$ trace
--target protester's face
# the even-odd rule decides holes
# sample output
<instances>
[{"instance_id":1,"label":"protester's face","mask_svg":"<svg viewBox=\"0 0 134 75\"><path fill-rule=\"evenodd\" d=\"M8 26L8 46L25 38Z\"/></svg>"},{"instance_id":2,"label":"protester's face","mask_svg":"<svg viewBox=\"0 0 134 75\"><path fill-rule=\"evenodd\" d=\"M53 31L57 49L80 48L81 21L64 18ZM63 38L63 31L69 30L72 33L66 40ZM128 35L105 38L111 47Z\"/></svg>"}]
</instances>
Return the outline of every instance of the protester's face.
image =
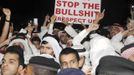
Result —
<instances>
[{"instance_id":1,"label":"protester's face","mask_svg":"<svg viewBox=\"0 0 134 75\"><path fill-rule=\"evenodd\" d=\"M63 69L68 68L74 68L78 69L79 67L79 62L76 57L75 54L71 53L69 54L64 55L66 54L62 55L61 54L60 60L61 66Z\"/></svg>"},{"instance_id":2,"label":"protester's face","mask_svg":"<svg viewBox=\"0 0 134 75\"><path fill-rule=\"evenodd\" d=\"M54 29L53 34L57 36L58 36L58 32L61 30L58 29Z\"/></svg>"},{"instance_id":3,"label":"protester's face","mask_svg":"<svg viewBox=\"0 0 134 75\"><path fill-rule=\"evenodd\" d=\"M113 36L120 32L119 28L117 27L119 26L112 26L111 29L111 34L110 32L111 36Z\"/></svg>"},{"instance_id":4,"label":"protester's face","mask_svg":"<svg viewBox=\"0 0 134 75\"><path fill-rule=\"evenodd\" d=\"M61 37L60 35L60 40L62 44L66 44L69 39L66 33L62 33Z\"/></svg>"},{"instance_id":5,"label":"protester's face","mask_svg":"<svg viewBox=\"0 0 134 75\"><path fill-rule=\"evenodd\" d=\"M41 46L40 53L43 54L48 54L54 56L54 54L52 46L48 43L46 44L42 44Z\"/></svg>"},{"instance_id":6,"label":"protester's face","mask_svg":"<svg viewBox=\"0 0 134 75\"><path fill-rule=\"evenodd\" d=\"M37 49L40 49L40 42L38 41L33 41L33 43Z\"/></svg>"},{"instance_id":7,"label":"protester's face","mask_svg":"<svg viewBox=\"0 0 134 75\"><path fill-rule=\"evenodd\" d=\"M113 36L120 32L124 30L123 27L116 26L112 26L111 29L110 33L111 35L112 36Z\"/></svg>"},{"instance_id":8,"label":"protester's face","mask_svg":"<svg viewBox=\"0 0 134 75\"><path fill-rule=\"evenodd\" d=\"M20 70L22 67L23 66L19 65L18 56L19 55L8 53L4 55L6 56L3 57L2 63L1 70L2 75L17 75Z\"/></svg>"},{"instance_id":9,"label":"protester's face","mask_svg":"<svg viewBox=\"0 0 134 75\"><path fill-rule=\"evenodd\" d=\"M73 43L72 44L72 40L68 40L66 46L68 47L72 47Z\"/></svg>"}]
</instances>

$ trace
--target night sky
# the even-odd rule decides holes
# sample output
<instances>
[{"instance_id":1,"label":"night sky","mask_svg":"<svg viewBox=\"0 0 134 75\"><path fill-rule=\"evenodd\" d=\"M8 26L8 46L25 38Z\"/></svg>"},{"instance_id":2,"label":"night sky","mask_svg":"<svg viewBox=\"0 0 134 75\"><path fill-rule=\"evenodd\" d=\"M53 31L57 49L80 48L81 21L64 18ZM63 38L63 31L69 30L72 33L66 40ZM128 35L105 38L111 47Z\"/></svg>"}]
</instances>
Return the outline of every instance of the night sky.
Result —
<instances>
[{"instance_id":1,"label":"night sky","mask_svg":"<svg viewBox=\"0 0 134 75\"><path fill-rule=\"evenodd\" d=\"M42 24L45 15L48 13L51 15L52 15L54 10L54 6L55 0L0 0L0 6L3 7L7 7L11 9L12 11L12 19L11 17L13 24L14 22L14 26L18 29L17 27L21 27L20 24L28 20L34 18L32 17L37 17L41 19L40 23L41 22ZM130 15L129 11L130 13L129 7L130 9L130 4L134 3L134 1L132 0L102 0L102 9L106 9L105 16L103 20L102 19L101 24L105 26L110 25L115 22L117 23L124 24L126 23L126 20Z\"/></svg>"}]
</instances>

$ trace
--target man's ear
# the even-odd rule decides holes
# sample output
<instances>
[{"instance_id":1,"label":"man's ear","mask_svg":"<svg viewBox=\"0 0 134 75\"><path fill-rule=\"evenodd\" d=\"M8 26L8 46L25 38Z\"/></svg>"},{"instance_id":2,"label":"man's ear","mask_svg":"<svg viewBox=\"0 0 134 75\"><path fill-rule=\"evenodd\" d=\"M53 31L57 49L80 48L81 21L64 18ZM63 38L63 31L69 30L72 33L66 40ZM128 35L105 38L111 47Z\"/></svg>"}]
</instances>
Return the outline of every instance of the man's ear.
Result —
<instances>
[{"instance_id":1,"label":"man's ear","mask_svg":"<svg viewBox=\"0 0 134 75\"><path fill-rule=\"evenodd\" d=\"M85 56L80 56L79 65L79 67L82 67L84 65L85 61Z\"/></svg>"},{"instance_id":2,"label":"man's ear","mask_svg":"<svg viewBox=\"0 0 134 75\"><path fill-rule=\"evenodd\" d=\"M18 73L21 75L24 75L25 69L21 64L18 69Z\"/></svg>"}]
</instances>

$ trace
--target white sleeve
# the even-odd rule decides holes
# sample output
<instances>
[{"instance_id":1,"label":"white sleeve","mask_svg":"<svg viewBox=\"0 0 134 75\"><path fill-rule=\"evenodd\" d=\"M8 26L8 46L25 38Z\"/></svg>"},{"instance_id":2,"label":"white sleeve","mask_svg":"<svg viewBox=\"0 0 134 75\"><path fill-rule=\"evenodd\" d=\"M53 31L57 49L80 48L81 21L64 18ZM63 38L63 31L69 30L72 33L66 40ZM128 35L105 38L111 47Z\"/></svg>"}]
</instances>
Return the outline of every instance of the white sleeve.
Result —
<instances>
[{"instance_id":1,"label":"white sleeve","mask_svg":"<svg viewBox=\"0 0 134 75\"><path fill-rule=\"evenodd\" d=\"M100 59L105 56L110 55L117 56L119 55L115 53L115 50L112 45L110 40L108 38L101 36L97 36L95 37L90 40L90 44L89 44L91 49L90 50L90 58L92 65L92 71L91 71L94 75L97 66L98 66Z\"/></svg>"},{"instance_id":2,"label":"white sleeve","mask_svg":"<svg viewBox=\"0 0 134 75\"><path fill-rule=\"evenodd\" d=\"M82 40L89 34L88 30L87 32L85 28L84 30L80 32L77 36L74 37L72 41L73 45L80 45Z\"/></svg>"},{"instance_id":3,"label":"white sleeve","mask_svg":"<svg viewBox=\"0 0 134 75\"><path fill-rule=\"evenodd\" d=\"M111 40L112 41L120 42L122 40L123 36L121 32L119 32L119 33L112 37Z\"/></svg>"},{"instance_id":4,"label":"white sleeve","mask_svg":"<svg viewBox=\"0 0 134 75\"><path fill-rule=\"evenodd\" d=\"M124 45L128 45L129 44L134 43L134 36L132 35L131 35L127 37L124 43Z\"/></svg>"},{"instance_id":5,"label":"white sleeve","mask_svg":"<svg viewBox=\"0 0 134 75\"><path fill-rule=\"evenodd\" d=\"M119 33L112 37L111 42L113 46L118 53L122 52L120 51L123 46L124 48L124 46L123 42L121 42L123 35L120 33L122 32Z\"/></svg>"},{"instance_id":6,"label":"white sleeve","mask_svg":"<svg viewBox=\"0 0 134 75\"><path fill-rule=\"evenodd\" d=\"M71 25L67 25L69 26L66 26L64 30L72 37L74 37L78 34L77 33Z\"/></svg>"},{"instance_id":7,"label":"white sleeve","mask_svg":"<svg viewBox=\"0 0 134 75\"><path fill-rule=\"evenodd\" d=\"M39 37L42 41L42 37L48 32L48 29L44 26L42 26L41 29L41 31L38 36L39 36Z\"/></svg>"},{"instance_id":8,"label":"white sleeve","mask_svg":"<svg viewBox=\"0 0 134 75\"><path fill-rule=\"evenodd\" d=\"M27 33L27 30L26 30L22 28L19 32L20 33ZM31 38L31 35L27 34L26 36L29 38Z\"/></svg>"},{"instance_id":9,"label":"white sleeve","mask_svg":"<svg viewBox=\"0 0 134 75\"><path fill-rule=\"evenodd\" d=\"M30 46L32 50L34 56L36 56L40 54L37 48L32 44L30 44Z\"/></svg>"},{"instance_id":10,"label":"white sleeve","mask_svg":"<svg viewBox=\"0 0 134 75\"><path fill-rule=\"evenodd\" d=\"M48 34L52 34L53 32L53 30L54 24L51 23L48 30Z\"/></svg>"},{"instance_id":11,"label":"white sleeve","mask_svg":"<svg viewBox=\"0 0 134 75\"><path fill-rule=\"evenodd\" d=\"M41 54L38 52L38 49L34 46L36 45L32 45L34 44L31 42L32 41L28 39L27 42L28 40L28 44L32 53L33 56Z\"/></svg>"},{"instance_id":12,"label":"white sleeve","mask_svg":"<svg viewBox=\"0 0 134 75\"><path fill-rule=\"evenodd\" d=\"M21 28L22 29L18 32L21 33L27 33L27 31L25 29Z\"/></svg>"}]
</instances>

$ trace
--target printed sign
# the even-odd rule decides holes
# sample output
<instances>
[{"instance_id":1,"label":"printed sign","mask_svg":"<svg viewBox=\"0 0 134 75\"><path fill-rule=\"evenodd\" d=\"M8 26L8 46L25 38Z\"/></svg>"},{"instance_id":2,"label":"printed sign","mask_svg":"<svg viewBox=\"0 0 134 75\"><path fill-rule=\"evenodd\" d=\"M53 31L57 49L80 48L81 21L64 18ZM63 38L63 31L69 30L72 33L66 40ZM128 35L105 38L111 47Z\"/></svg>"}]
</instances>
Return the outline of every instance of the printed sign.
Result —
<instances>
[{"instance_id":1,"label":"printed sign","mask_svg":"<svg viewBox=\"0 0 134 75\"><path fill-rule=\"evenodd\" d=\"M64 20L68 21L70 23L75 23L79 24L81 23L85 24L89 24L93 22L97 13L100 12L101 6L101 0L56 0L55 3L55 9L54 14L56 17L57 15L56 22L62 22Z\"/></svg>"}]
</instances>

